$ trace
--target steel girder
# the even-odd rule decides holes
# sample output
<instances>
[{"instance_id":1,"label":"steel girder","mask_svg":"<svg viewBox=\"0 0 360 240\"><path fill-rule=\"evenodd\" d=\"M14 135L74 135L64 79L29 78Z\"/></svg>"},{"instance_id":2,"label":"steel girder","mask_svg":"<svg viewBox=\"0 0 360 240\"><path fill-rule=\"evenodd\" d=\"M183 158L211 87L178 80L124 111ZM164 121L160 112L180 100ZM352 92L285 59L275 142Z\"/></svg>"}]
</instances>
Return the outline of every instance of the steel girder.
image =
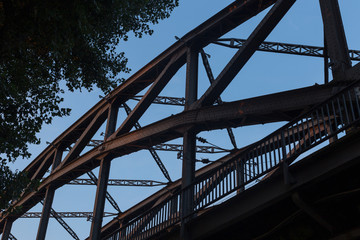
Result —
<instances>
[{"instance_id":1,"label":"steel girder","mask_svg":"<svg viewBox=\"0 0 360 240\"><path fill-rule=\"evenodd\" d=\"M157 144L162 144L167 141L182 137L192 128L194 132L290 120L310 107L323 101L333 94L333 89L342 85L333 84L309 87L285 92L211 106L218 99L223 91L296 0L271 0L267 1L257 0L246 0L234 2L214 16L187 34L127 80L98 103L56 139L31 163L25 169L31 179L41 179L52 164L58 150L62 151L72 146L70 150L50 175L41 182L37 192L24 193L18 201L14 202L13 206L22 206L21 212L14 214L3 213L0 217L0 229L4 228L6 222L14 221L24 213L43 199L48 188L56 189L66 184L97 167L101 164L106 169L105 173L100 174L98 185L97 201L102 202L99 206L95 204L94 211L95 219L101 227L101 219L103 215L103 201L105 197L110 161L115 158L144 149L148 149ZM196 52L273 4L275 4L242 47L229 63L223 71L213 82L207 91L197 100L193 98L191 103L185 111L134 131L130 131L150 105L157 99L158 95L181 66L186 63L186 57L189 48ZM329 42L329 56L334 61L338 61L340 65L333 70L337 80L358 80L360 64L352 68L348 64L348 52L337 7L337 2L333 0L330 4L320 0L323 13L326 37ZM120 106L130 99L134 99L138 93L150 85L148 90L123 123L116 129L116 114ZM107 121L107 128L103 143L86 152L82 153L100 126ZM161 191L141 203L135 208L119 215L130 217L137 214L143 209L141 206L154 204L164 198L162 194L165 190ZM180 187L182 181L177 181L166 189L168 193ZM324 16L329 12L334 15L334 19ZM206 167L195 174L200 174L210 169ZM234 156L230 153L223 161ZM107 229L115 227L110 222ZM331 40L339 34L337 41ZM186 97L184 105L190 100Z\"/></svg>"}]
</instances>

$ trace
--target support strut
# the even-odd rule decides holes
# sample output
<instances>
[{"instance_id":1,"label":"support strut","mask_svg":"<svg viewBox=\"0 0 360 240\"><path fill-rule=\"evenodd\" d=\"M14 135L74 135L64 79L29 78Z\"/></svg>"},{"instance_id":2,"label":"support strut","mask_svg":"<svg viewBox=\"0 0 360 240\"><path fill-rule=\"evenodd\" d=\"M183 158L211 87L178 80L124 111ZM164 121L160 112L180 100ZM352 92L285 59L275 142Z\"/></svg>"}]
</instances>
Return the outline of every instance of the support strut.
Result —
<instances>
[{"instance_id":1,"label":"support strut","mask_svg":"<svg viewBox=\"0 0 360 240\"><path fill-rule=\"evenodd\" d=\"M166 179L170 182L172 182L172 181L168 172L165 166L162 162L160 158L157 153L153 147L151 147L148 149L153 158L159 167L163 174ZM125 110L128 115L132 112L131 108L125 103L124 102L123 106ZM138 121L136 121L134 125L136 129L140 129L141 127Z\"/></svg>"}]
</instances>

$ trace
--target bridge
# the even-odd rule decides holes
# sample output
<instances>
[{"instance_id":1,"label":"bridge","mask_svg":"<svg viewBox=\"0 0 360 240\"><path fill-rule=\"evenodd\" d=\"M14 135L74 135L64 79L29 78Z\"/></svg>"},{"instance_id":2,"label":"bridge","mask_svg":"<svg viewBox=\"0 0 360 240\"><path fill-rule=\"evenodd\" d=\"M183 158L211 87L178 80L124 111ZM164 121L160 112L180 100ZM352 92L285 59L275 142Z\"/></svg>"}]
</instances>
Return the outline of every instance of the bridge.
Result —
<instances>
[{"instance_id":1,"label":"bridge","mask_svg":"<svg viewBox=\"0 0 360 240\"><path fill-rule=\"evenodd\" d=\"M74 239L80 239L64 219L68 217L84 217L91 221L88 239L238 239L238 235L245 239L357 239L360 235L359 215L360 181L359 173L360 141L360 63L360 51L348 49L339 6L337 0L319 0L324 27L324 47L264 41L294 4L296 0L240 0L234 2L185 35L106 96L52 142L24 170L31 179L41 181L37 191L25 191L20 198L12 203L12 207L21 207L18 211L0 213L0 226L3 239L16 239L11 230L13 222L20 218L40 218L36 239L45 239L49 218L54 217ZM276 93L228 102L222 100L221 95L256 51L262 51L324 58L324 83ZM123 179L108 179L112 160L137 152L141 150L149 151L167 181ZM55 192L67 184L96 185L97 189L92 212L57 212L52 208ZM121 211L117 203L107 190L109 185L146 186L165 186L147 198L125 211ZM286 124L257 142L239 148L233 130L237 127L272 123L285 121ZM203 49L210 44L233 48L237 51L218 76L214 77L207 55ZM183 106L183 110L158 121L142 126L138 122L152 104L162 104ZM185 97L181 98L159 95L182 66L186 66ZM182 163L182 177L174 182L156 151L176 151ZM247 39L221 37L266 9L270 9ZM219 147L200 137L198 133L225 128L234 149ZM200 56L210 84L202 95L198 97L198 69ZM225 155L214 162L207 159L197 159L196 153L220 153ZM103 212L106 199L115 208L117 214ZM31 208L40 203L44 206L41 213L28 212ZM126 111L126 117L118 122L119 109ZM195 164L199 161L206 163L205 167L197 169ZM128 104L129 100L138 101L132 110ZM110 216L114 219L103 225L103 219ZM182 144L168 143L175 139L182 139ZM99 166L99 174L92 173Z\"/></svg>"}]
</instances>

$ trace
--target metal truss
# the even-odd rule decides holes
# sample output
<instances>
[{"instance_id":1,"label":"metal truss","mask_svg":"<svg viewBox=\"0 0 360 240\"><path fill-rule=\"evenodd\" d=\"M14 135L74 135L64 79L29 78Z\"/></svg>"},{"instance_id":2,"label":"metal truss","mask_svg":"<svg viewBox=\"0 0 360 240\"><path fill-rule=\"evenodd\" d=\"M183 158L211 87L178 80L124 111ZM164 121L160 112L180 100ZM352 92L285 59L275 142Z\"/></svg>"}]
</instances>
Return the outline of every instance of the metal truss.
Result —
<instances>
[{"instance_id":1,"label":"metal truss","mask_svg":"<svg viewBox=\"0 0 360 240\"><path fill-rule=\"evenodd\" d=\"M160 144L155 145L152 147L154 150L163 151L173 151L178 152L183 150L183 145L179 144L170 144L162 143ZM221 153L230 151L230 150L215 146L211 146L197 145L196 153ZM92 142L96 142L97 145L90 144L87 146L98 146L104 141L100 140L91 140Z\"/></svg>"},{"instance_id":2,"label":"metal truss","mask_svg":"<svg viewBox=\"0 0 360 240\"><path fill-rule=\"evenodd\" d=\"M89 221L91 221L93 218L93 212L58 212L54 215L51 215L52 218L85 218ZM27 212L20 217L23 218L41 218L42 213L40 212ZM103 217L110 217L115 216L119 213L115 213L105 212L104 213Z\"/></svg>"},{"instance_id":3,"label":"metal truss","mask_svg":"<svg viewBox=\"0 0 360 240\"><path fill-rule=\"evenodd\" d=\"M153 102L155 104L176 105L174 106L184 106L185 104L185 98L174 97L166 96L159 96L155 98ZM135 96L130 99L132 99L138 101L140 101L143 96L139 95L140 96Z\"/></svg>"},{"instance_id":4,"label":"metal truss","mask_svg":"<svg viewBox=\"0 0 360 240\"><path fill-rule=\"evenodd\" d=\"M183 145L179 144L156 144L158 145L154 145L153 148L155 150L165 151L169 151L182 152L183 150ZM199 153L219 153L228 152L231 150L229 150L214 146L202 146L197 145L196 152Z\"/></svg>"},{"instance_id":5,"label":"metal truss","mask_svg":"<svg viewBox=\"0 0 360 240\"><path fill-rule=\"evenodd\" d=\"M146 187L150 187L166 185L168 183L158 181L150 180L136 180L118 179L109 179L108 181L108 185L111 186L133 186ZM71 181L67 184L74 185L96 185L98 184L94 183L92 179L76 179Z\"/></svg>"},{"instance_id":6,"label":"metal truss","mask_svg":"<svg viewBox=\"0 0 360 240\"><path fill-rule=\"evenodd\" d=\"M325 57L324 53L325 49L324 47L306 45L298 44L293 44L278 42L266 42L261 43L257 50L262 51L268 52L281 53L299 55L317 57ZM242 47L246 41L246 39L232 38L223 38L215 41L212 43L223 46L237 49ZM348 50L350 59L356 61L360 61L360 50Z\"/></svg>"},{"instance_id":7,"label":"metal truss","mask_svg":"<svg viewBox=\"0 0 360 240\"><path fill-rule=\"evenodd\" d=\"M292 6L296 0L241 0L235 1L205 22L184 36L133 75L100 101L59 136L40 153L24 170L30 179L43 179L36 191L27 192L18 200L13 203L12 207L20 209L18 213L4 212L0 214L0 225L4 238L8 238L13 220L14 221L44 199L44 207L39 227L43 235L39 239L44 240L49 216L58 216L57 220L72 215L68 213L55 213L51 208L55 190L67 184L97 183L97 188L93 212L73 215L85 217L91 220L90 239L118 239L121 233L127 234L126 238L143 239L146 234L154 232L148 227L156 225L157 231L168 226L166 221L173 220L170 224L180 223L181 232L186 234L185 224L187 220L184 216L192 216L194 209L198 213L218 200L210 197L212 190L228 184L229 177L234 182L232 191L239 190L240 195L245 178L255 181L259 179L260 174L266 174L273 169L271 164L276 163L276 167L283 166L285 179L288 182L285 160L291 163L292 152L302 151L309 146L315 146L318 140L323 141L335 135L327 129L343 126L336 123L343 115L341 111L346 107L356 105L352 101L323 117L320 109L296 122L294 126L287 125L263 140L241 149L237 149L234 135L231 128L244 126L294 120L309 110L333 96L335 90L340 89L352 82L360 79L360 65L351 66L351 59L359 60L359 51L348 51L337 0L319 0L324 24L325 48L309 46L263 42ZM231 82L257 50L321 57L330 60L333 79L333 84L316 85L247 99L240 99L230 102L222 102L221 96ZM124 213L117 213L117 217L105 225L101 222L105 216L114 216L104 212L105 200L110 197L107 191L111 163L113 159L134 153L141 150L149 150L168 182L167 186L142 201ZM218 76L214 77L207 58L202 49L212 43L238 48L235 54L225 66ZM226 128L234 148L230 151L216 147L197 147L198 133ZM184 110L160 120L141 127L138 121L153 103L184 106ZM167 170L155 150L177 151L182 153L182 179L172 182ZM240 41L219 38L271 6L271 8L246 40ZM179 69L186 65L185 98L160 97L159 95ZM196 152L208 153L229 152L225 156L195 172ZM198 55L201 54L210 85L201 96L197 96L198 80ZM136 186L140 184L161 184L157 182L130 180L120 183ZM117 118L120 107L125 107L127 115L124 121L118 122ZM94 136L105 125L104 140L93 140ZM274 161L264 163L263 159L272 151L277 151ZM136 106L131 110L127 105L128 100L138 100ZM164 143L180 138L184 141L182 145ZM99 166L98 179L90 172ZM90 179L77 179L85 173L89 173ZM51 166L52 171L45 179L44 176ZM349 99L359 100L356 95ZM339 97L338 102L345 101ZM139 96L144 89L144 94Z\"/></svg>"}]
</instances>

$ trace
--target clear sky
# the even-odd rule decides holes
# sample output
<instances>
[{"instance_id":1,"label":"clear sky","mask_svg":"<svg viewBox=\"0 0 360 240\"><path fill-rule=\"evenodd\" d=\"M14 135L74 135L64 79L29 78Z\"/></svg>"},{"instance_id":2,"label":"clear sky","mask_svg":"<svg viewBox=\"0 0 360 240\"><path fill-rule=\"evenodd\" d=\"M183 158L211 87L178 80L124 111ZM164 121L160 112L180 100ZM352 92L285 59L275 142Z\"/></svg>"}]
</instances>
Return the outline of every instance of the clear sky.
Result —
<instances>
[{"instance_id":1,"label":"clear sky","mask_svg":"<svg viewBox=\"0 0 360 240\"><path fill-rule=\"evenodd\" d=\"M222 96L224 101L232 101L292 89L323 83L323 60L316 58L260 52L256 52L253 57L225 91ZM130 37L129 41L120 44L119 49L125 52L129 60L129 67L135 72L176 41L175 36L181 37L226 6L233 1L227 0L220 1L216 0L180 0L180 6L174 10L170 18L163 21L154 27L155 33L151 36L146 36L141 39ZM272 41L319 46L323 46L322 22L318 0L298 0L266 41ZM43 150L47 142L51 142L62 132L100 100L99 95L103 95L100 91L96 90L91 93L84 92L66 93L63 107L69 107L73 109L70 117L54 120L52 125L44 126L40 134L43 143L38 146L30 146L33 157L29 160L19 160L13 165L14 169L22 169ZM161 181L166 181L148 151L140 152L114 160L111 169L110 178L123 179L149 179ZM53 207L57 212L72 211L92 212L96 186L74 186L70 185L56 191ZM360 0L339 0L349 47L351 49L360 49L360 36L358 22L358 13L360 9ZM130 187L113 187L109 186L108 190L118 203L121 209L125 210L160 188ZM241 147L259 139L279 127L282 123L239 128L234 130L238 146ZM216 76L234 53L233 49L210 45L204 49L211 57L209 61ZM35 239L38 225L39 219L18 219L13 225L12 234L20 240ZM175 113L182 111L180 107L153 105L140 120L140 124L145 125ZM183 67L174 77L169 84L160 95L180 97L184 96L185 69ZM181 175L181 161L177 159L176 152L158 152L174 181ZM264 17L265 11L226 35L225 37L247 38L256 25ZM230 149L231 145L225 130L217 130L198 134L211 142L224 148ZM84 219L64 219L82 239L89 235L90 223ZM52 218L48 226L47 239L72 239L68 233ZM200 59L199 64L199 96L205 91L209 84ZM204 157L214 160L222 155L212 155L208 156L198 154L197 159ZM116 212L107 202L105 212ZM41 211L41 206L37 205L29 211L34 212ZM134 106L137 102L129 102L129 106ZM104 218L104 224L112 219ZM125 79L131 75L122 75ZM180 139L172 142L181 143ZM98 169L93 171L97 176ZM196 167L202 167L201 163Z\"/></svg>"}]
</instances>

